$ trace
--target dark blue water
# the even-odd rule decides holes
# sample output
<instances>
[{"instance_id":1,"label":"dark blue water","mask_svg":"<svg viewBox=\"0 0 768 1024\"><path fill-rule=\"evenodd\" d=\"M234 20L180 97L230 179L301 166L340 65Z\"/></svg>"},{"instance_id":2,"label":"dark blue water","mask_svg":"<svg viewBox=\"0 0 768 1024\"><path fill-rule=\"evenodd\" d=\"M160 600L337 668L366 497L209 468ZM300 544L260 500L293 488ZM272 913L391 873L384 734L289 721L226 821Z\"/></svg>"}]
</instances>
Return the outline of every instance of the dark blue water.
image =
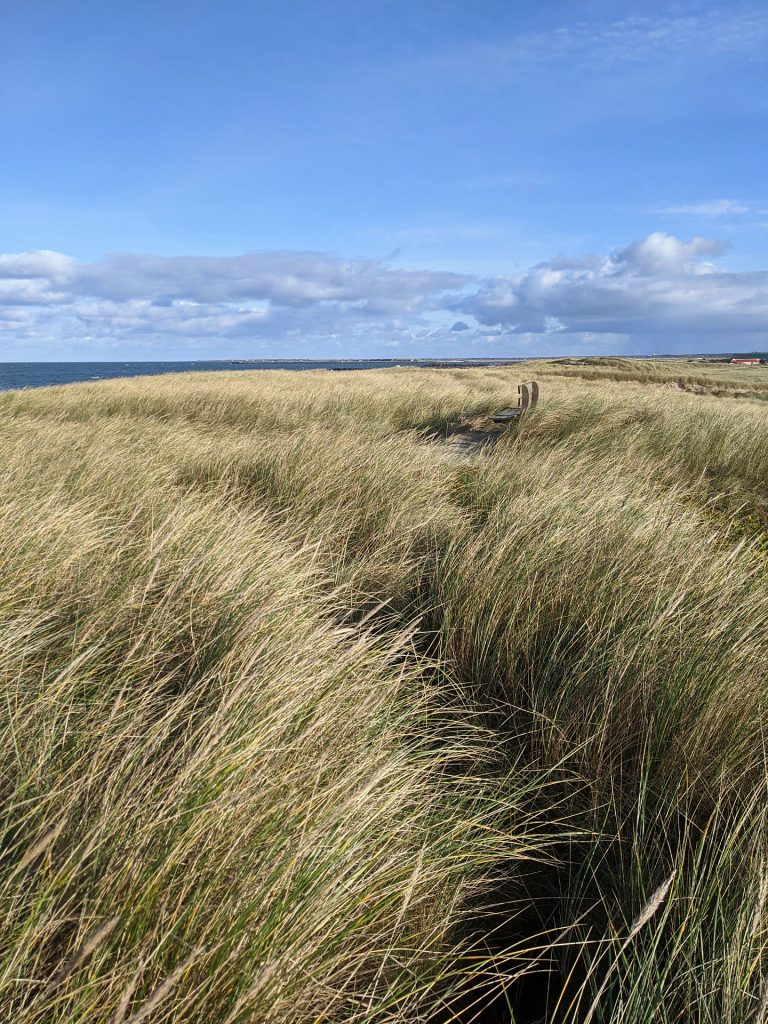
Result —
<instances>
[{"instance_id":1,"label":"dark blue water","mask_svg":"<svg viewBox=\"0 0 768 1024\"><path fill-rule=\"evenodd\" d=\"M300 370L319 369L336 370L365 369L377 367L453 365L458 366L499 364L518 360L448 360L444 361L408 359L398 360L315 360L265 360L255 361L233 360L192 361L100 362L0 363L0 390L47 386L114 378L186 372L223 371L236 371L260 369L277 369Z\"/></svg>"}]
</instances>

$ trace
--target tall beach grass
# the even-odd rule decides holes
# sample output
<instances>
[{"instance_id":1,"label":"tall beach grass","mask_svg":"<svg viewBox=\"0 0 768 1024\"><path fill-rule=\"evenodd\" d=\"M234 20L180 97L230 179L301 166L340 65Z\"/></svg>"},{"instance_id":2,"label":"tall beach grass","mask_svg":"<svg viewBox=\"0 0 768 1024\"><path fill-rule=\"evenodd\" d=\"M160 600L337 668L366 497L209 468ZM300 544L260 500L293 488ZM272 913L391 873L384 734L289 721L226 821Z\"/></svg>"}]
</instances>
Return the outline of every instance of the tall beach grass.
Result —
<instances>
[{"instance_id":1,"label":"tall beach grass","mask_svg":"<svg viewBox=\"0 0 768 1024\"><path fill-rule=\"evenodd\" d=\"M8 1022L406 1022L470 1021L742 1024L766 1016L768 853L764 727L768 633L765 546L768 412L757 376L749 390L724 367L549 362L504 369L210 374L106 382L0 395L1 723L0 1006ZM543 380L537 412L469 458L445 442L512 397L520 374Z\"/></svg>"}]
</instances>

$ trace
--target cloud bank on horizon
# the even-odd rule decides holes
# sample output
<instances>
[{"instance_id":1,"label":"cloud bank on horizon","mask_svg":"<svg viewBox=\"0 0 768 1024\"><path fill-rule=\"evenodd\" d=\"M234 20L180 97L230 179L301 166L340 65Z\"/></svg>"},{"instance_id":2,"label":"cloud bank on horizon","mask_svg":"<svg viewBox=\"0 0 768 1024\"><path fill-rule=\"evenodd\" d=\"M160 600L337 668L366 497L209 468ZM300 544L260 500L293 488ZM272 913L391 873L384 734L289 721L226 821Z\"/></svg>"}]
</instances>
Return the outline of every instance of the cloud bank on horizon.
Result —
<instances>
[{"instance_id":1,"label":"cloud bank on horizon","mask_svg":"<svg viewBox=\"0 0 768 1024\"><path fill-rule=\"evenodd\" d=\"M716 262L729 246L723 240L696 236L687 241L658 230L612 253L556 257L514 274L484 278L452 271L401 268L381 259L346 259L330 253L277 250L230 256L161 256L121 253L90 263L50 250L0 254L0 337L6 358L53 357L105 358L113 351L146 358L161 352L180 359L214 351L221 356L281 357L288 349L295 356L350 355L495 355L567 354L591 351L688 351L712 351L768 347L768 271L724 271Z\"/></svg>"}]
</instances>

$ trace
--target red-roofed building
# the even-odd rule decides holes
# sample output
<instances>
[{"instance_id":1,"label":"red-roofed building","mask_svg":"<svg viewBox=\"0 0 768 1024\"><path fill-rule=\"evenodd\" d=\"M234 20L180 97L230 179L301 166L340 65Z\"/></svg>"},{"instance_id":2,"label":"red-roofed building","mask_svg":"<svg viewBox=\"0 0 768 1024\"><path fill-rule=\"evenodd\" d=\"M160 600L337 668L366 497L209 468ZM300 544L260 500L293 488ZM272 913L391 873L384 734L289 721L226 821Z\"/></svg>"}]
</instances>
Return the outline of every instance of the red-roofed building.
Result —
<instances>
[{"instance_id":1,"label":"red-roofed building","mask_svg":"<svg viewBox=\"0 0 768 1024\"><path fill-rule=\"evenodd\" d=\"M729 361L731 365L760 365L760 358L733 358Z\"/></svg>"}]
</instances>

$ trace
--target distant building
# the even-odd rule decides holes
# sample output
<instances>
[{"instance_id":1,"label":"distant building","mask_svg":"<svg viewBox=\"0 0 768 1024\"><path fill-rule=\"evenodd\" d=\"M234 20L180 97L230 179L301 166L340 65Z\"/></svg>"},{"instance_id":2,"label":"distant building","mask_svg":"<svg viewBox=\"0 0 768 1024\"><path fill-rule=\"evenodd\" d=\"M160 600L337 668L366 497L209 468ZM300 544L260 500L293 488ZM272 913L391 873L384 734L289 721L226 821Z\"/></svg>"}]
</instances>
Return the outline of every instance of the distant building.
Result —
<instances>
[{"instance_id":1,"label":"distant building","mask_svg":"<svg viewBox=\"0 0 768 1024\"><path fill-rule=\"evenodd\" d=\"M760 365L760 358L754 357L756 358L733 358L729 361L731 365Z\"/></svg>"}]
</instances>

